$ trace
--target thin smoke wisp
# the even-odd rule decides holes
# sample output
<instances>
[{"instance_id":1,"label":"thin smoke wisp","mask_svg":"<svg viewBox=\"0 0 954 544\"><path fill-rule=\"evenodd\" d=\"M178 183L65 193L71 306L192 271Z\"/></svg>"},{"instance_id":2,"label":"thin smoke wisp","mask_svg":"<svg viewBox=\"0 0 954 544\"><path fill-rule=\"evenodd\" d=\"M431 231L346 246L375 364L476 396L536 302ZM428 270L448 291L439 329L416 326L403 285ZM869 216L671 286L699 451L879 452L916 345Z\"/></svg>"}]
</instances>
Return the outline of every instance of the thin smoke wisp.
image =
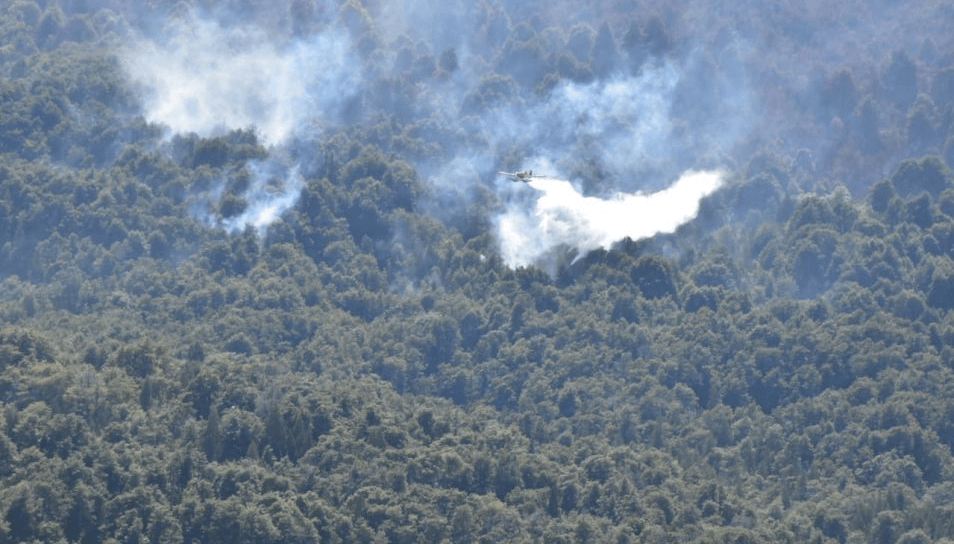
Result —
<instances>
[{"instance_id":1,"label":"thin smoke wisp","mask_svg":"<svg viewBox=\"0 0 954 544\"><path fill-rule=\"evenodd\" d=\"M277 220L282 213L293 206L297 200L305 183L295 167L283 172L279 170L275 163L267 162L265 163L253 163L245 168L250 168L253 180L243 196L249 205L240 215L221 220L220 225L230 232L237 232L251 224L261 235L267 227Z\"/></svg>"}]
</instances>

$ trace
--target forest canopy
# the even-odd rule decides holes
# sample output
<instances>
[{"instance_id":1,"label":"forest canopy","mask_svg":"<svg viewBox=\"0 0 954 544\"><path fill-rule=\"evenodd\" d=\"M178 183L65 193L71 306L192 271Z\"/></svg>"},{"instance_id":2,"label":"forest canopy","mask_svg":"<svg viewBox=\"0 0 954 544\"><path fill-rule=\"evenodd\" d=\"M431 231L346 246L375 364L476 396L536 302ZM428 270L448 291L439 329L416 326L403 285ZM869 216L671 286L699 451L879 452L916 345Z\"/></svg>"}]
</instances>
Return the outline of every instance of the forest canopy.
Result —
<instances>
[{"instance_id":1,"label":"forest canopy","mask_svg":"<svg viewBox=\"0 0 954 544\"><path fill-rule=\"evenodd\" d=\"M713 2L445 2L440 6L360 0L84 2L13 0L0 12L0 543L281 542L834 542L954 542L954 41L954 12L941 4L908 2L778 3L758 9ZM526 169L540 174L525 180L498 175Z\"/></svg>"}]
</instances>

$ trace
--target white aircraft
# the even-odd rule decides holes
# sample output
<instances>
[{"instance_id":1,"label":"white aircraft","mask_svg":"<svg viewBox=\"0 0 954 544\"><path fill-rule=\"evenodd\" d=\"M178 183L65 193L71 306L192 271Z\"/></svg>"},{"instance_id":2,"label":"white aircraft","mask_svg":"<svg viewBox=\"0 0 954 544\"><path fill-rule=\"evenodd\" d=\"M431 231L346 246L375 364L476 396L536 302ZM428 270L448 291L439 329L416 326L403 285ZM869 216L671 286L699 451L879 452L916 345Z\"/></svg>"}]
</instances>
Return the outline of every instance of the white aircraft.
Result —
<instances>
[{"instance_id":1,"label":"white aircraft","mask_svg":"<svg viewBox=\"0 0 954 544\"><path fill-rule=\"evenodd\" d=\"M533 170L525 170L521 171L512 173L508 172L498 172L498 174L510 177L512 181L517 182L517 181L528 182L532 179L546 177L542 175L534 175Z\"/></svg>"}]
</instances>

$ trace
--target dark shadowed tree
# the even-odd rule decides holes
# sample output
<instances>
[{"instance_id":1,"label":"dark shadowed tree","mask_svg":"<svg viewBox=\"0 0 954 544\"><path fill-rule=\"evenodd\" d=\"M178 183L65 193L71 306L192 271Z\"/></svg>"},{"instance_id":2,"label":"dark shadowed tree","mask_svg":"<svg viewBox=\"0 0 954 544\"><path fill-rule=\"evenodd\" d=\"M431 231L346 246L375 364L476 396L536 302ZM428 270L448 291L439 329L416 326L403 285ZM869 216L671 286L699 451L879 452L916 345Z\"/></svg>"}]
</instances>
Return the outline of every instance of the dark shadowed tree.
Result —
<instances>
[{"instance_id":1,"label":"dark shadowed tree","mask_svg":"<svg viewBox=\"0 0 954 544\"><path fill-rule=\"evenodd\" d=\"M668 296L676 297L678 277L677 272L671 262L659 257L643 257L638 260L632 270L632 280L639 288L644 297L652 299Z\"/></svg>"},{"instance_id":2,"label":"dark shadowed tree","mask_svg":"<svg viewBox=\"0 0 954 544\"><path fill-rule=\"evenodd\" d=\"M897 51L892 53L882 77L882 92L885 99L901 108L906 110L916 99L918 92L918 73L916 65L904 51Z\"/></svg>"}]
</instances>

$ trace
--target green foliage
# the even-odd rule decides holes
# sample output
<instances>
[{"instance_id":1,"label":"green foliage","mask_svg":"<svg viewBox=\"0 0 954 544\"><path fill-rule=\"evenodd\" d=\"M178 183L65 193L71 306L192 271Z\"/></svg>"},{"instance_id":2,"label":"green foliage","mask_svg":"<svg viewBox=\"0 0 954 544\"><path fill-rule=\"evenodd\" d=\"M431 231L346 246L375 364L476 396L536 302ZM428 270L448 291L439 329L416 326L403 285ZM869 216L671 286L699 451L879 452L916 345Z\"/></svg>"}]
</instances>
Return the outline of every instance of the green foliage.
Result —
<instances>
[{"instance_id":1,"label":"green foliage","mask_svg":"<svg viewBox=\"0 0 954 544\"><path fill-rule=\"evenodd\" d=\"M678 287L676 273L671 264L657 257L648 257L639 260L635 265L632 272L633 282L638 285L643 296L650 299L654 299L666 296L676 296Z\"/></svg>"},{"instance_id":2,"label":"green foliage","mask_svg":"<svg viewBox=\"0 0 954 544\"><path fill-rule=\"evenodd\" d=\"M922 191L925 191L935 198L944 190L950 186L950 173L941 160L936 157L926 157L919 160L908 160L903 162L891 178L891 182L896 192L903 197L915 196Z\"/></svg>"},{"instance_id":3,"label":"green foliage","mask_svg":"<svg viewBox=\"0 0 954 544\"><path fill-rule=\"evenodd\" d=\"M876 89L848 67L827 68L803 101L823 108L792 122L824 123L842 143L824 157L801 151L793 163L772 150L756 151L743 171L678 233L591 252L551 276L533 267L510 270L502 264L486 225L496 203L488 192L463 227L428 216L421 203L428 190L411 163L452 157L485 111L520 105L532 92L546 93L564 77L585 84L623 67L634 73L681 48L678 21L654 14L564 28L518 15L524 7L475 4L484 51L436 47L404 37L385 44L392 30L377 27L371 3L350 1L328 15L319 2L295 1L287 9L296 36L335 17L357 37L357 51L396 67L361 105L393 113L350 129L329 129L294 151L307 179L297 206L261 235L254 227L230 236L194 213L202 205L215 222L245 212L254 166L273 157L251 127L209 138L182 134L163 141L160 128L147 123L113 56L97 46L127 31L130 7L86 15L79 4L18 1L0 19L0 322L0 542L905 542L938 542L953 539L954 438L954 191L948 166L936 156L907 159L858 199L823 174L850 156L879 174L906 152L938 153L949 126L950 68L922 69L922 61L899 51L885 60ZM470 70L483 71L471 88L461 87L461 127L423 105L429 82L458 85L457 77ZM778 40L807 41L795 23L780 25ZM735 62L723 47L702 68ZM681 104L694 116L706 104Z\"/></svg>"},{"instance_id":4,"label":"green foliage","mask_svg":"<svg viewBox=\"0 0 954 544\"><path fill-rule=\"evenodd\" d=\"M465 97L462 107L463 114L476 114L498 106L505 105L513 99L517 91L515 82L510 75L492 74L483 78L478 86Z\"/></svg>"}]
</instances>

